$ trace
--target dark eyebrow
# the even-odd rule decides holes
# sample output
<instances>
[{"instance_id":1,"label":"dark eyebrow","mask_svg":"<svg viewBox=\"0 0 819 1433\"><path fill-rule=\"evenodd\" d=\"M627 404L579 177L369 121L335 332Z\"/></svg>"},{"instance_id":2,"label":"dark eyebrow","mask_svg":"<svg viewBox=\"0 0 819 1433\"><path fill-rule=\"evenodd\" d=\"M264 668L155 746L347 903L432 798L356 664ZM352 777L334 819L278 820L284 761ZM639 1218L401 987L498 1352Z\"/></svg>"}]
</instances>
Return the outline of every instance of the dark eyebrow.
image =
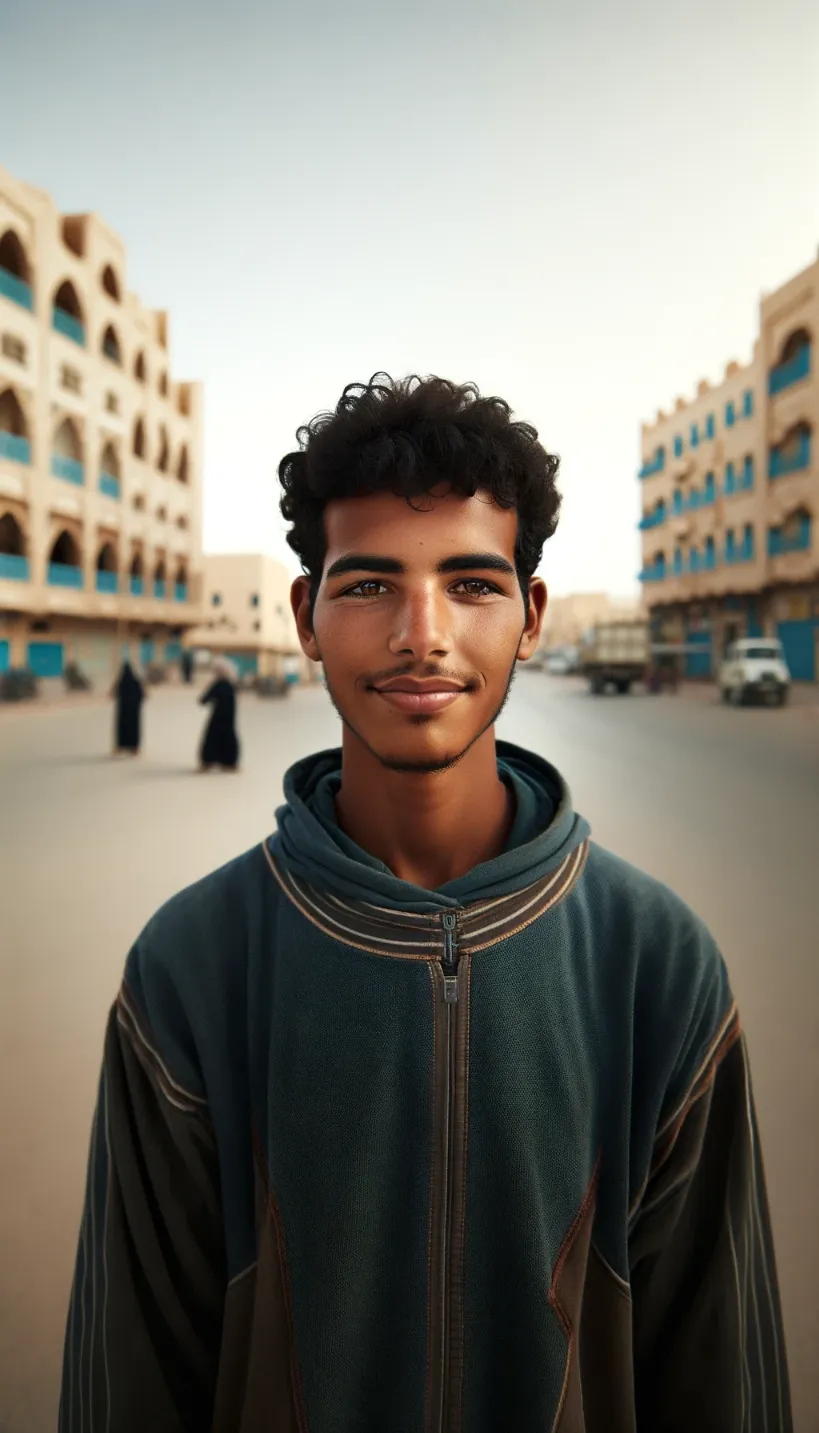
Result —
<instances>
[{"instance_id":1,"label":"dark eyebrow","mask_svg":"<svg viewBox=\"0 0 819 1433\"><path fill-rule=\"evenodd\" d=\"M406 572L406 565L398 559L382 556L353 553L342 557L331 564L326 574L327 581L353 572L361 572L385 575L394 575ZM515 577L515 568L508 560L496 553L465 553L445 558L438 564L437 571L442 574L479 570L496 572Z\"/></svg>"},{"instance_id":2,"label":"dark eyebrow","mask_svg":"<svg viewBox=\"0 0 819 1433\"><path fill-rule=\"evenodd\" d=\"M438 573L449 573L478 570L497 572L512 576L516 575L515 566L499 554L493 553L469 553L455 555L447 558L438 564Z\"/></svg>"},{"instance_id":3,"label":"dark eyebrow","mask_svg":"<svg viewBox=\"0 0 819 1433\"><path fill-rule=\"evenodd\" d=\"M354 553L337 559L328 569L326 575L327 580L352 572L366 572L384 574L399 574L405 571L405 565L397 559L382 556L359 554Z\"/></svg>"}]
</instances>

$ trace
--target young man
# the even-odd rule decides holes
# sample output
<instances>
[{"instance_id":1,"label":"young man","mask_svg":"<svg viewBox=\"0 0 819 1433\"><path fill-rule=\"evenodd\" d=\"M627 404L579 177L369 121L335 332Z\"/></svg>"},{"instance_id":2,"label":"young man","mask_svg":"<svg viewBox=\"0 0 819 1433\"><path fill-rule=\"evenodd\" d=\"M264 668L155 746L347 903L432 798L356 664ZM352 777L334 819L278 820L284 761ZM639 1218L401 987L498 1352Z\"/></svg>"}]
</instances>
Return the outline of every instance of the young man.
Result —
<instances>
[{"instance_id":1,"label":"young man","mask_svg":"<svg viewBox=\"0 0 819 1433\"><path fill-rule=\"evenodd\" d=\"M335 412L315 419L280 466L291 544L304 565L292 597L303 650L322 664L342 725L342 747L299 762L287 775L276 835L168 903L134 945L108 1029L66 1349L62 1430L348 1433L784 1433L792 1426L776 1277L745 1047L723 962L703 924L669 890L594 845L559 773L540 757L494 740L515 665L536 651L547 595L535 572L557 517L556 461L501 400L438 380L378 380L346 390Z\"/></svg>"}]
</instances>

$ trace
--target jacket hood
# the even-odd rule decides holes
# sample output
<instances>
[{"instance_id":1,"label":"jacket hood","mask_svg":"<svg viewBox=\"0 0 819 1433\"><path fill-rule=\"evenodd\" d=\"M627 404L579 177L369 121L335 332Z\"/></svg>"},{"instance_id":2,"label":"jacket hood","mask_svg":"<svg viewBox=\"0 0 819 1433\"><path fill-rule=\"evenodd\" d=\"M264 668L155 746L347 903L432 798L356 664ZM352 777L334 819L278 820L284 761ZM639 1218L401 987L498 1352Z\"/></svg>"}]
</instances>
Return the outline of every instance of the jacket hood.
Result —
<instances>
[{"instance_id":1,"label":"jacket hood","mask_svg":"<svg viewBox=\"0 0 819 1433\"><path fill-rule=\"evenodd\" d=\"M589 835L588 823L573 811L568 787L558 771L542 758L506 742L497 741L498 774L514 789L516 813L506 851L432 892L397 878L384 863L364 851L341 830L335 816L334 800L341 783L341 749L333 749L305 758L290 768L284 779L285 804L276 811L277 829L269 844L277 861L294 876L319 889L345 899L416 913L431 913L509 894L528 886L557 868Z\"/></svg>"}]
</instances>

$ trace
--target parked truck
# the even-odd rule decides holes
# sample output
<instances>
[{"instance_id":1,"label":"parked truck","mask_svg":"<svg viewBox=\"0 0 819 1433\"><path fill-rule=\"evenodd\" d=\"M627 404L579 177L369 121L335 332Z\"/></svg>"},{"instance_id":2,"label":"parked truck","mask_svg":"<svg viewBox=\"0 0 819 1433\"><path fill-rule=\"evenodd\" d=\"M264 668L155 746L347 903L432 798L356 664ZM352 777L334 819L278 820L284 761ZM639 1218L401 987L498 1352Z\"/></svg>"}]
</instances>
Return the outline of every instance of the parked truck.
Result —
<instances>
[{"instance_id":1,"label":"parked truck","mask_svg":"<svg viewBox=\"0 0 819 1433\"><path fill-rule=\"evenodd\" d=\"M646 680L651 659L651 645L648 622L638 619L618 619L599 623L587 632L581 643L579 670L586 677L592 694L602 694L612 687L619 693L627 693L634 682Z\"/></svg>"}]
</instances>

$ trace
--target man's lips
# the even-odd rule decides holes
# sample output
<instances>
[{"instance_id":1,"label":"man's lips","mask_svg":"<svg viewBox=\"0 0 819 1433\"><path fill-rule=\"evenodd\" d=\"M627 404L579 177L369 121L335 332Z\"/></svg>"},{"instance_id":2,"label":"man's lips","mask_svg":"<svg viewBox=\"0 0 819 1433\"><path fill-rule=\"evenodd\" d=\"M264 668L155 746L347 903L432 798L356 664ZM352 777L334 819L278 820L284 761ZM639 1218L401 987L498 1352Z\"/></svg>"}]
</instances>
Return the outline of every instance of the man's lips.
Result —
<instances>
[{"instance_id":1,"label":"man's lips","mask_svg":"<svg viewBox=\"0 0 819 1433\"><path fill-rule=\"evenodd\" d=\"M408 678L399 678L377 686L373 689L392 706L404 712L416 714L430 714L443 710L454 702L466 689L458 684L444 679L416 680Z\"/></svg>"}]
</instances>

